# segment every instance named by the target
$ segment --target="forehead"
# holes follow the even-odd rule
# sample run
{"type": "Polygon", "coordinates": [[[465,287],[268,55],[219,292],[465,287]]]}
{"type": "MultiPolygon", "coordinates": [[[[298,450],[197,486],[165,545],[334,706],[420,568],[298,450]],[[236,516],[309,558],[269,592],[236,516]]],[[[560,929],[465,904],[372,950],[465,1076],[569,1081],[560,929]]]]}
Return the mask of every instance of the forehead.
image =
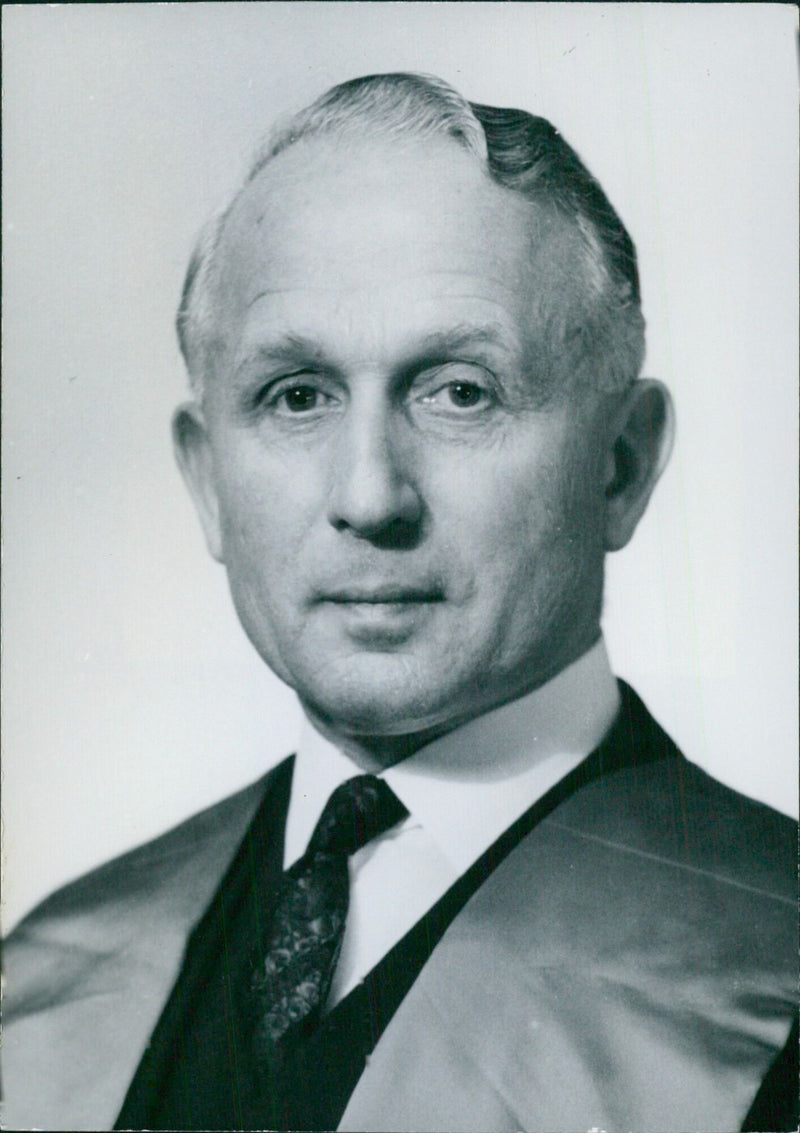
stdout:
{"type": "Polygon", "coordinates": [[[476,158],[450,139],[361,141],[320,138],[301,141],[273,159],[241,193],[227,219],[218,251],[216,301],[219,332],[240,344],[269,330],[312,331],[315,318],[350,339],[372,333],[396,336],[441,321],[492,323],[521,338],[561,300],[575,278],[576,240],[572,229],[551,212],[492,182],[476,158]]]}

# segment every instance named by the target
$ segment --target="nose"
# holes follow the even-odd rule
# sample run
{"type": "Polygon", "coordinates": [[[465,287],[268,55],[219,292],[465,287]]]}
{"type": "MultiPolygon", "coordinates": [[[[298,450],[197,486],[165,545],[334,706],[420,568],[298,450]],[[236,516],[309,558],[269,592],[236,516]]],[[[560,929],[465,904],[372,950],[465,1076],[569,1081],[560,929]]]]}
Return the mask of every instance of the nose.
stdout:
{"type": "Polygon", "coordinates": [[[385,541],[394,545],[416,540],[423,515],[423,503],[415,477],[414,458],[402,436],[402,423],[380,397],[364,398],[351,401],[337,437],[330,469],[329,521],[337,530],[378,543],[385,541]]]}

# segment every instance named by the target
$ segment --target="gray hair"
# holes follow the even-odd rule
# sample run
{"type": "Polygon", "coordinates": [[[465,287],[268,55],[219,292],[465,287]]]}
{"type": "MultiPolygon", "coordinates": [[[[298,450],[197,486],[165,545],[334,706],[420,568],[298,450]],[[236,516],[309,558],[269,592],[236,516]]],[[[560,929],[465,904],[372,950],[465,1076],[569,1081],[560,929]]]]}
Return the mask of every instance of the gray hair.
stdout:
{"type": "Polygon", "coordinates": [[[210,220],[201,232],[191,256],[177,316],[177,334],[193,387],[199,390],[208,367],[214,321],[213,296],[218,249],[228,216],[240,195],[271,160],[301,139],[324,135],[364,134],[366,127],[376,136],[450,137],[473,154],[493,181],[533,202],[547,204],[574,225],[578,235],[583,269],[579,313],[567,309],[548,328],[550,353],[557,354],[562,373],[565,365],[595,388],[609,392],[623,388],[638,377],[644,358],[644,330],[635,246],[597,180],[550,122],[523,111],[470,103],[440,78],[421,74],[399,73],[367,76],[338,85],[273,130],[257,152],[246,177],[228,206],[210,220]]]}

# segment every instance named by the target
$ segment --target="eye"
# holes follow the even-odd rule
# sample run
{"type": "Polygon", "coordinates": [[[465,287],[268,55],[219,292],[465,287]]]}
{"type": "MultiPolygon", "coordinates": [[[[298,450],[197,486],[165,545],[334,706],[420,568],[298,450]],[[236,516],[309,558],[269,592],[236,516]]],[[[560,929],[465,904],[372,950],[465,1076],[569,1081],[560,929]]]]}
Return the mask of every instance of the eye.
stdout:
{"type": "Polygon", "coordinates": [[[275,400],[277,404],[283,403],[288,410],[293,413],[302,413],[317,408],[320,398],[320,391],[309,385],[302,384],[290,387],[282,391],[275,400]]]}
{"type": "Polygon", "coordinates": [[[326,384],[324,378],[317,381],[315,377],[310,379],[304,377],[293,377],[278,381],[263,392],[259,399],[260,404],[274,415],[286,417],[291,416],[314,415],[331,408],[337,400],[333,392],[324,388],[326,384]]]}
{"type": "Polygon", "coordinates": [[[481,367],[471,364],[454,363],[442,367],[427,376],[419,400],[422,405],[441,414],[456,415],[476,414],[491,407],[495,401],[493,386],[490,375],[481,367]]]}
{"type": "Polygon", "coordinates": [[[487,395],[487,391],[476,384],[468,382],[451,382],[445,388],[452,404],[458,408],[465,409],[472,408],[480,404],[487,395]]]}

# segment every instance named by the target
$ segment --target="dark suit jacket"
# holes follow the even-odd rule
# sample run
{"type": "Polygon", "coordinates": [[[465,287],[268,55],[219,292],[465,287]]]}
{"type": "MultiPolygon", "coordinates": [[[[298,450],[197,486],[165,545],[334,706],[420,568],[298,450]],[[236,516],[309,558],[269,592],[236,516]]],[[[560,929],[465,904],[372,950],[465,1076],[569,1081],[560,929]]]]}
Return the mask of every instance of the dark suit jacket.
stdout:
{"type": "MultiPolygon", "coordinates": [[[[797,945],[794,823],[721,785],[684,760],[631,691],[623,687],[623,708],[611,733],[590,760],[602,773],[577,779],[573,794],[551,806],[539,804],[541,818],[506,857],[451,924],[378,1043],[339,1126],[351,1130],[606,1130],[731,1132],[740,1129],[764,1078],[786,1041],[796,1004],[797,945]]],[[[181,965],[187,937],[203,915],[259,804],[262,781],[54,895],[23,921],[8,940],[4,1049],[7,1126],[58,1129],[110,1129],[181,965]]]]}

